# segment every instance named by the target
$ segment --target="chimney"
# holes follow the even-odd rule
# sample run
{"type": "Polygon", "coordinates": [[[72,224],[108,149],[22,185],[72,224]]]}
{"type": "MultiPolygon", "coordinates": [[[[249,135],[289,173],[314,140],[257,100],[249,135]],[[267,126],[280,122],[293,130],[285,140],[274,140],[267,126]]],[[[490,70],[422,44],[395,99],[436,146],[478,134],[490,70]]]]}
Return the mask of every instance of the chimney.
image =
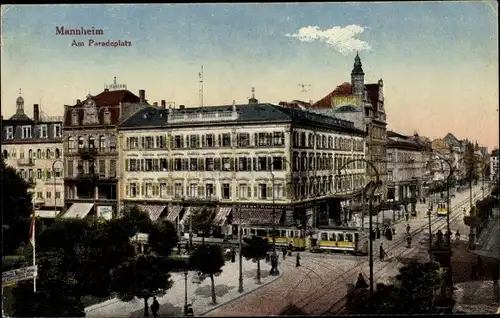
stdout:
{"type": "Polygon", "coordinates": [[[81,100],[79,99],[77,99],[76,102],[77,105],[81,103],[81,100]]]}
{"type": "Polygon", "coordinates": [[[157,104],[159,103],[155,102],[152,104],[157,107],[159,105],[157,104]]]}
{"type": "Polygon", "coordinates": [[[33,112],[34,122],[37,123],[38,123],[40,118],[39,117],[39,106],[38,104],[34,104],[33,108],[33,112]]]}
{"type": "Polygon", "coordinates": [[[141,103],[145,103],[145,90],[141,89],[140,91],[139,89],[139,93],[140,101],[141,103]]]}
{"type": "Polygon", "coordinates": [[[165,100],[161,100],[161,108],[166,108],[166,101],[165,100]]]}
{"type": "Polygon", "coordinates": [[[179,105],[179,109],[184,109],[185,107],[185,105],[179,105]]]}

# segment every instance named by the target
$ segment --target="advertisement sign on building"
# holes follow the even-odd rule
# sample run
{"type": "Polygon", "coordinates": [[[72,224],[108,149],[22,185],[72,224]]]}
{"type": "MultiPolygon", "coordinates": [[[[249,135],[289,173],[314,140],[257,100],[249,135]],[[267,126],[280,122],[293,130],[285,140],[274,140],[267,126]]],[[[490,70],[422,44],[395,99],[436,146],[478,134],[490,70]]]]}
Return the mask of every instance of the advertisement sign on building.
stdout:
{"type": "Polygon", "coordinates": [[[360,104],[360,98],[357,96],[334,96],[332,99],[332,107],[338,107],[344,105],[354,105],[356,106],[360,104]]]}
{"type": "Polygon", "coordinates": [[[97,209],[97,213],[98,217],[102,217],[106,220],[111,220],[112,218],[112,210],[113,212],[112,206],[98,206],[97,209]]]}

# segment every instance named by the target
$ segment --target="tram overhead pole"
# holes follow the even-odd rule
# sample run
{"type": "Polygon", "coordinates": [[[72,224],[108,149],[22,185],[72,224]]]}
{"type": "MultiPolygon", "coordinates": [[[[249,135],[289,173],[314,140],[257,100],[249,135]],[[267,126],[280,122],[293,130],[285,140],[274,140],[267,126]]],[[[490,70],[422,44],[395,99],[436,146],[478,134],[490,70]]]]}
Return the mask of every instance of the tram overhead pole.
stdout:
{"type": "Polygon", "coordinates": [[[373,261],[373,235],[372,237],[373,229],[373,221],[372,217],[373,211],[373,202],[374,194],[377,188],[381,183],[379,173],[375,165],[369,160],[359,158],[357,159],[351,159],[344,163],[338,170],[338,174],[340,177],[342,170],[349,166],[351,163],[360,161],[365,163],[369,165],[373,170],[375,174],[376,180],[374,181],[370,181],[365,187],[365,191],[369,192],[369,272],[370,270],[369,279],[370,305],[371,307],[372,305],[374,290],[374,277],[373,270],[374,266],[373,261]]]}

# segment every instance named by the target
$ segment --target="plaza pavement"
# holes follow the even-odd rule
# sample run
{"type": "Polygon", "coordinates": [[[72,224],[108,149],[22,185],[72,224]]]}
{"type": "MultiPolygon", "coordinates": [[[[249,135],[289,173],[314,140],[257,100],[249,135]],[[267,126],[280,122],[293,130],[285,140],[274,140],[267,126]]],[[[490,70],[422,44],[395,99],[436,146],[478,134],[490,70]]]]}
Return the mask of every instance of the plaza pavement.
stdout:
{"type": "MultiPolygon", "coordinates": [[[[124,302],[114,297],[113,299],[85,308],[86,317],[143,317],[144,305],[143,299],[135,299],[128,302],[124,302]]],[[[222,304],[242,296],[238,291],[239,265],[238,256],[236,262],[226,261],[222,272],[219,276],[214,278],[216,295],[218,304],[222,304]]],[[[182,316],[185,298],[184,277],[184,273],[172,273],[171,278],[174,283],[164,296],[156,297],[160,305],[159,316],[182,316]]],[[[193,282],[193,272],[189,272],[188,277],[188,303],[193,304],[193,310],[195,315],[199,315],[216,308],[220,305],[213,306],[211,298],[211,285],[210,278],[206,278],[202,283],[198,284],[193,282]]],[[[270,264],[261,260],[261,285],[256,284],[256,276],[257,264],[243,258],[243,277],[244,295],[271,282],[280,276],[269,276],[270,264]]],[[[152,298],[148,300],[150,306],[152,302],[152,298]]]]}

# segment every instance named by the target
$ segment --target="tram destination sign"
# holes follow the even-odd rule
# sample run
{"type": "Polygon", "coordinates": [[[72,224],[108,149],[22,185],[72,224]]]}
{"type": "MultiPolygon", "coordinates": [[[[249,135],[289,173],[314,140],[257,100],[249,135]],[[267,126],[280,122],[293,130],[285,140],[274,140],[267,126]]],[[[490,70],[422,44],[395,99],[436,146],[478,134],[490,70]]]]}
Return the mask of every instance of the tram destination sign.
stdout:
{"type": "Polygon", "coordinates": [[[36,265],[34,266],[30,266],[4,272],[2,272],[2,285],[8,285],[21,281],[25,280],[32,279],[37,276],[37,267],[36,265]]]}

